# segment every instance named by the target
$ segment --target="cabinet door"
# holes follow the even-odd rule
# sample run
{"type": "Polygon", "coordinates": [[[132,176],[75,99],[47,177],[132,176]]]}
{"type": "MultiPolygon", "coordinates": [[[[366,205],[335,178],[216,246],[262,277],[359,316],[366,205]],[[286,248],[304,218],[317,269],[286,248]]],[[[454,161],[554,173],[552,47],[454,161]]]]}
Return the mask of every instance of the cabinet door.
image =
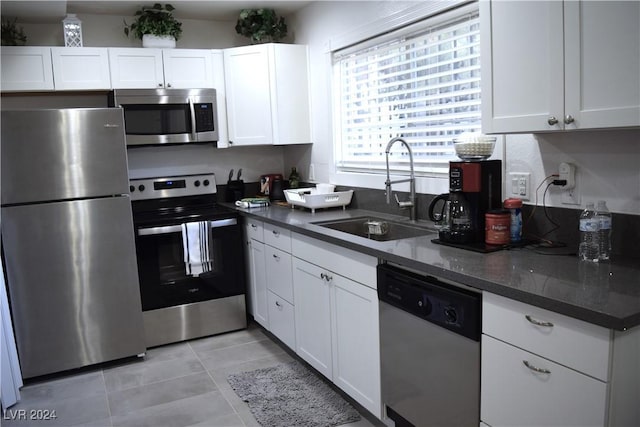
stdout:
{"type": "Polygon", "coordinates": [[[327,270],[293,257],[294,306],[296,337],[296,353],[326,377],[332,379],[332,374],[331,326],[330,291],[329,281],[325,279],[327,270]]]}
{"type": "Polygon", "coordinates": [[[255,240],[251,240],[250,275],[250,285],[252,308],[254,319],[264,327],[269,329],[268,317],[267,296],[266,271],[264,248],[264,244],[255,240]]]}
{"type": "Polygon", "coordinates": [[[605,421],[607,390],[607,384],[576,371],[537,356],[483,334],[482,340],[481,405],[481,420],[493,427],[508,426],[603,426],[605,421]],[[549,373],[534,372],[534,368],[549,370],[549,373]]]}
{"type": "Polygon", "coordinates": [[[3,46],[1,50],[1,70],[0,74],[2,91],[26,91],[53,90],[54,86],[51,53],[50,47],[25,47],[3,46]]]}
{"type": "Polygon", "coordinates": [[[270,87],[269,64],[267,45],[256,45],[228,49],[224,51],[226,93],[227,99],[227,110],[229,129],[229,142],[232,146],[253,145],[271,145],[273,141],[271,98],[270,87]]]}
{"type": "Polygon", "coordinates": [[[292,350],[295,350],[295,317],[293,305],[289,303],[272,292],[268,291],[268,306],[270,331],[292,350]]]}
{"type": "Polygon", "coordinates": [[[378,296],[375,290],[338,275],[329,273],[331,277],[332,295],[331,305],[333,312],[332,332],[333,338],[333,382],[368,410],[380,419],[381,412],[380,358],[378,296]]]}
{"type": "Polygon", "coordinates": [[[574,121],[566,125],[567,128],[594,128],[640,126],[640,53],[639,45],[640,37],[640,1],[565,1],[564,5],[565,17],[565,115],[571,115],[574,121]]]}
{"type": "Polygon", "coordinates": [[[164,88],[164,78],[162,56],[162,50],[149,48],[109,48],[109,61],[110,65],[112,86],[114,89],[123,88],[164,88]]]}
{"type": "Polygon", "coordinates": [[[267,288],[288,302],[293,304],[292,262],[291,255],[269,245],[265,245],[265,252],[266,274],[267,288]]]}
{"type": "Polygon", "coordinates": [[[111,89],[111,83],[109,69],[108,49],[104,48],[88,48],[80,47],[76,48],[66,47],[51,47],[55,90],[84,90],[107,89],[111,89]]]}
{"type": "Polygon", "coordinates": [[[529,132],[563,129],[564,98],[563,39],[563,12],[562,1],[482,1],[480,6],[482,66],[482,128],[485,133],[529,132]]]}
{"type": "Polygon", "coordinates": [[[211,51],[202,49],[164,49],[163,55],[165,83],[167,88],[214,88],[213,65],[211,51]]]}

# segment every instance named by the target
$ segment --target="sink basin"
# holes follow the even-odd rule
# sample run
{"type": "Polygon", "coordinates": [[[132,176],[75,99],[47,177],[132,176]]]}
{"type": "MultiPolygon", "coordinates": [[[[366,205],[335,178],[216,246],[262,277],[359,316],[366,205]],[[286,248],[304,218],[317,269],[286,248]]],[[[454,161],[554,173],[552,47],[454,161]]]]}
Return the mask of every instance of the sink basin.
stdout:
{"type": "Polygon", "coordinates": [[[378,241],[386,241],[417,237],[435,233],[433,230],[415,225],[402,223],[380,218],[367,216],[352,218],[341,220],[322,221],[313,223],[315,225],[378,241]]]}

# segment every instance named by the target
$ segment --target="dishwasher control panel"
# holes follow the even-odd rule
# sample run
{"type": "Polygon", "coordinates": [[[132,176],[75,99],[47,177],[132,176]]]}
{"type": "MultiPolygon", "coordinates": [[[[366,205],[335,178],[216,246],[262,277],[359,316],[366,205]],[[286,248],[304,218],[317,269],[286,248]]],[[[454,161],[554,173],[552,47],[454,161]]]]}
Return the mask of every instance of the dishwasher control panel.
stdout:
{"type": "Polygon", "coordinates": [[[423,319],[471,339],[479,341],[481,332],[481,294],[451,285],[431,276],[419,274],[386,264],[380,264],[378,268],[378,295],[380,300],[423,319]]]}

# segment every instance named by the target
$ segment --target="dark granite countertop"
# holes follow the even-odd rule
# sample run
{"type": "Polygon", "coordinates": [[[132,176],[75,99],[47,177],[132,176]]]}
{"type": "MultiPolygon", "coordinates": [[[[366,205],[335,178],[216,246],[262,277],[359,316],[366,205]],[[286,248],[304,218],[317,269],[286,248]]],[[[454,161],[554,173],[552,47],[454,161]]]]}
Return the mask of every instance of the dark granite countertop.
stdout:
{"type": "MultiPolygon", "coordinates": [[[[432,242],[436,234],[385,242],[372,240],[321,227],[313,222],[364,216],[368,215],[407,222],[407,218],[357,209],[338,209],[320,210],[313,214],[308,210],[276,206],[267,208],[237,209],[242,215],[251,217],[286,228],[292,231],[364,253],[436,276],[500,295],[615,330],[624,330],[640,325],[640,262],[631,260],[597,264],[580,262],[575,256],[552,255],[540,253],[528,247],[498,251],[486,254],[439,245],[432,242]]],[[[431,221],[420,225],[431,226],[431,221]]]]}

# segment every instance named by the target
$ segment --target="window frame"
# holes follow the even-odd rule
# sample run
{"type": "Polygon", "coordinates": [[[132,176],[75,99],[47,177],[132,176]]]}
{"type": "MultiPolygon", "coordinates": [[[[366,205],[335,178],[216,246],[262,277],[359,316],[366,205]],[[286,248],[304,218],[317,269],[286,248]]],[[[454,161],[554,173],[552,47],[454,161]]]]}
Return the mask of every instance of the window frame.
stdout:
{"type": "MultiPolygon", "coordinates": [[[[431,7],[425,15],[427,8],[423,10],[407,12],[401,22],[397,19],[389,19],[395,26],[390,28],[379,22],[374,22],[368,25],[369,31],[360,30],[350,37],[344,36],[338,37],[337,42],[332,39],[329,44],[330,63],[332,79],[331,94],[332,120],[334,124],[333,129],[333,138],[329,163],[330,181],[334,183],[369,188],[382,188],[384,183],[383,173],[377,172],[342,169],[337,166],[338,155],[337,150],[340,137],[340,107],[338,97],[339,67],[334,66],[333,58],[336,52],[343,54],[355,50],[359,50],[395,39],[400,36],[418,32],[424,32],[426,28],[434,27],[478,12],[479,8],[478,2],[459,1],[443,4],[436,10],[431,7]]],[[[439,172],[423,172],[416,175],[416,191],[420,193],[438,194],[448,191],[448,168],[439,172]]],[[[406,171],[402,169],[391,170],[393,180],[404,176],[408,173],[408,166],[406,171]]],[[[399,186],[398,190],[408,191],[408,184],[399,186]]],[[[498,145],[495,154],[500,154],[498,145]]]]}

